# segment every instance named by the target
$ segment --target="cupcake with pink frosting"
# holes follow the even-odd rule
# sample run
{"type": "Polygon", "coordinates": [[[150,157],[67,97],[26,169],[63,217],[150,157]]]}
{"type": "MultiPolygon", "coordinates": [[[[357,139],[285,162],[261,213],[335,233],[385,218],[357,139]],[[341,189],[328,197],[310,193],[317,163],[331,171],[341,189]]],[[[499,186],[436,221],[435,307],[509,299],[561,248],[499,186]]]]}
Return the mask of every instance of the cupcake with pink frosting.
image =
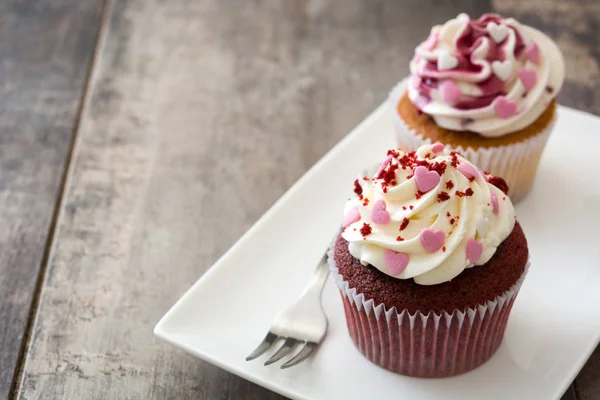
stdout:
{"type": "Polygon", "coordinates": [[[486,14],[474,21],[464,13],[442,25],[433,27],[428,38],[417,47],[410,65],[411,76],[398,84],[390,95],[396,122],[396,131],[399,148],[413,150],[425,143],[442,143],[452,150],[459,152],[483,170],[502,177],[507,181],[513,201],[525,196],[533,183],[539,160],[556,118],[556,97],[564,81],[565,69],[563,57],[557,45],[547,36],[538,30],[520,24],[512,18],[505,19],[495,14],[486,14]]]}

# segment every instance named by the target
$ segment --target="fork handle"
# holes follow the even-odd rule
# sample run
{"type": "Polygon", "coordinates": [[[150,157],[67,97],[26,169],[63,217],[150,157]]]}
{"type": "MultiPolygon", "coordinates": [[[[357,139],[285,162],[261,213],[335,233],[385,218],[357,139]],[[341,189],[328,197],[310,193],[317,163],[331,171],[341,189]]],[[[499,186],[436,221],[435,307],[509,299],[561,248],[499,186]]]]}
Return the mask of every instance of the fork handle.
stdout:
{"type": "Polygon", "coordinates": [[[315,270],[312,278],[310,282],[307,286],[302,294],[302,297],[309,295],[314,295],[320,297],[323,288],[327,278],[329,274],[329,268],[327,260],[327,254],[325,253],[319,262],[315,270]]]}

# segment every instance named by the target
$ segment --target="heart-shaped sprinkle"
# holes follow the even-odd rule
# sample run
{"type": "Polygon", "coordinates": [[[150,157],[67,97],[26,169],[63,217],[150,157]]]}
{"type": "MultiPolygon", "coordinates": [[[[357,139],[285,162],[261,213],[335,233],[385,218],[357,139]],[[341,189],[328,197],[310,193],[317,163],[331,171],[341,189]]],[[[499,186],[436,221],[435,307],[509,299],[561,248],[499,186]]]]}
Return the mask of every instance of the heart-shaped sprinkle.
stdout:
{"type": "Polygon", "coordinates": [[[377,224],[384,225],[388,223],[390,219],[390,216],[386,209],[386,205],[385,201],[380,199],[374,203],[371,213],[371,220],[377,224]]]}
{"type": "Polygon", "coordinates": [[[458,59],[450,54],[449,50],[443,48],[438,54],[438,59],[437,66],[439,71],[455,69],[458,64],[458,59]]]}
{"type": "Polygon", "coordinates": [[[461,97],[462,93],[459,87],[455,84],[453,80],[449,79],[444,81],[440,86],[440,94],[443,101],[447,103],[453,104],[457,102],[461,97]]]}
{"type": "Polygon", "coordinates": [[[436,47],[438,40],[438,33],[436,32],[431,32],[428,38],[424,43],[423,45],[426,50],[432,50],[436,47]]]}
{"type": "Polygon", "coordinates": [[[521,68],[518,72],[518,76],[519,78],[526,90],[529,90],[534,87],[537,82],[537,74],[535,70],[526,68],[521,68]]]}
{"type": "Polygon", "coordinates": [[[499,96],[495,101],[494,106],[495,111],[497,116],[502,119],[510,118],[516,114],[517,109],[517,105],[515,101],[510,100],[503,96],[499,96]]]}
{"type": "Polygon", "coordinates": [[[375,178],[379,178],[380,175],[383,171],[389,164],[391,161],[393,157],[391,154],[386,157],[386,158],[380,165],[375,175],[375,178]]]}
{"type": "Polygon", "coordinates": [[[406,253],[391,251],[393,250],[387,250],[384,254],[385,263],[389,272],[393,275],[397,275],[401,273],[407,266],[409,261],[409,257],[406,253]]]}
{"type": "Polygon", "coordinates": [[[360,215],[359,211],[357,207],[352,207],[348,212],[345,217],[343,221],[343,226],[344,228],[359,220],[360,220],[360,215]]]}
{"type": "Polygon", "coordinates": [[[540,60],[540,56],[539,49],[538,45],[534,42],[532,41],[526,48],[526,55],[528,60],[536,64],[539,64],[540,60]]]}
{"type": "Polygon", "coordinates": [[[499,61],[497,60],[492,62],[492,69],[494,73],[500,80],[504,81],[508,80],[512,73],[513,66],[513,62],[510,60],[499,61]]]}
{"type": "Polygon", "coordinates": [[[440,175],[435,171],[429,171],[426,167],[422,166],[417,166],[414,171],[414,176],[417,188],[419,192],[424,193],[429,191],[438,185],[440,181],[440,175]]]}
{"type": "Polygon", "coordinates": [[[491,22],[487,24],[486,28],[488,32],[492,38],[496,43],[500,43],[505,39],[509,32],[507,27],[503,25],[499,25],[494,22],[491,22]]]}
{"type": "Polygon", "coordinates": [[[469,163],[460,163],[457,168],[465,177],[471,181],[472,180],[476,179],[479,175],[478,171],[477,170],[474,166],[469,163]]]}
{"type": "Polygon", "coordinates": [[[438,230],[427,228],[422,230],[419,236],[421,244],[427,251],[431,253],[435,252],[440,249],[443,245],[445,240],[445,234],[442,230],[438,230]]]}
{"type": "Polygon", "coordinates": [[[443,151],[445,147],[442,143],[438,142],[436,142],[432,147],[431,149],[433,153],[439,153],[443,151]]]}
{"type": "Polygon", "coordinates": [[[470,263],[476,263],[481,256],[483,252],[483,248],[482,243],[473,238],[468,238],[466,246],[466,257],[470,263]]]}
{"type": "Polygon", "coordinates": [[[494,215],[498,215],[499,209],[499,205],[498,200],[496,194],[492,192],[490,197],[491,199],[491,203],[494,215]]]}

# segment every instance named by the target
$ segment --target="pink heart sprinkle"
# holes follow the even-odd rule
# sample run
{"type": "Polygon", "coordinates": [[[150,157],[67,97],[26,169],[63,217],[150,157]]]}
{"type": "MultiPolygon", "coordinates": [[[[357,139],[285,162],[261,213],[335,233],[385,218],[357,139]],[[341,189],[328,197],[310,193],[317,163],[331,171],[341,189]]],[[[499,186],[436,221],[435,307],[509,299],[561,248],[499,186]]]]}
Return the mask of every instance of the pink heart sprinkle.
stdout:
{"type": "Polygon", "coordinates": [[[528,60],[536,64],[539,64],[540,60],[539,48],[537,44],[535,42],[531,42],[527,47],[525,51],[526,51],[526,55],[528,60]]]}
{"type": "Polygon", "coordinates": [[[466,254],[467,258],[470,263],[475,263],[482,256],[483,248],[482,243],[473,238],[468,238],[466,246],[466,254]]]}
{"type": "Polygon", "coordinates": [[[436,230],[429,228],[427,228],[422,230],[419,236],[422,245],[427,251],[431,253],[435,252],[440,249],[443,245],[445,240],[445,233],[441,230],[436,230]]]}
{"type": "Polygon", "coordinates": [[[375,175],[375,178],[378,178],[383,171],[389,164],[391,161],[393,157],[391,154],[386,157],[386,158],[380,165],[375,175]]]}
{"type": "Polygon", "coordinates": [[[425,166],[419,166],[414,169],[414,176],[418,191],[422,193],[427,192],[437,186],[440,181],[440,175],[435,171],[429,171],[425,166]]]}
{"type": "Polygon", "coordinates": [[[496,194],[492,192],[490,198],[491,196],[491,204],[493,209],[493,213],[496,215],[498,215],[499,209],[499,205],[498,200],[496,194]]]}
{"type": "Polygon", "coordinates": [[[371,219],[374,223],[384,225],[388,223],[390,219],[390,216],[386,209],[386,205],[385,201],[380,199],[374,203],[371,213],[371,219]]]}
{"type": "Polygon", "coordinates": [[[401,273],[406,267],[408,265],[409,257],[406,253],[392,251],[387,249],[384,255],[385,262],[389,272],[393,275],[397,275],[401,273]]]}
{"type": "Polygon", "coordinates": [[[472,180],[476,179],[479,175],[479,174],[476,168],[472,165],[468,163],[460,163],[457,168],[464,176],[470,180],[472,180]]]}
{"type": "Polygon", "coordinates": [[[433,144],[432,148],[430,149],[435,153],[439,153],[443,151],[445,147],[442,143],[436,142],[438,143],[433,144]]]}
{"type": "Polygon", "coordinates": [[[449,79],[443,82],[440,86],[440,94],[443,101],[447,103],[452,104],[456,103],[461,97],[462,93],[459,87],[455,84],[453,80],[449,79]]]}
{"type": "Polygon", "coordinates": [[[516,114],[517,108],[516,102],[508,99],[503,96],[498,96],[495,102],[494,106],[496,113],[499,118],[504,119],[509,118],[516,114]]]}
{"type": "Polygon", "coordinates": [[[353,208],[349,210],[343,221],[343,226],[344,228],[359,220],[360,220],[360,215],[359,211],[357,207],[353,207],[353,208]]]}
{"type": "Polygon", "coordinates": [[[537,76],[536,71],[532,69],[523,68],[518,71],[518,76],[519,78],[526,90],[529,90],[534,87],[537,82],[537,76]]]}

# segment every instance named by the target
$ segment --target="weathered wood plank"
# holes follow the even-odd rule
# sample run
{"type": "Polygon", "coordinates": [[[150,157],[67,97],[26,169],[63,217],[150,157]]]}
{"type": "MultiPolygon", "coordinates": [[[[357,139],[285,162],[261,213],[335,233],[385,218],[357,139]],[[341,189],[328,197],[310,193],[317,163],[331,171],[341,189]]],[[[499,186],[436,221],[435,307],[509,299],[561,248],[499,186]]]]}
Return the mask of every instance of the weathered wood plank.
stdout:
{"type": "Polygon", "coordinates": [[[8,397],[24,337],[39,273],[67,159],[70,149],[72,136],[103,6],[101,1],[66,0],[60,1],[23,1],[13,0],[0,3],[0,330],[0,399],[8,397]]]}
{"type": "Polygon", "coordinates": [[[392,85],[407,72],[415,41],[427,35],[430,26],[466,10],[476,15],[488,9],[486,2],[417,0],[403,2],[358,0],[266,1],[122,0],[115,4],[78,137],[70,182],[60,217],[22,386],[19,398],[116,399],[264,399],[281,397],[154,340],[151,329],[166,310],[293,182],[347,132],[385,98],[392,85]]]}
{"type": "MultiPolygon", "coordinates": [[[[513,16],[523,23],[540,29],[556,40],[566,59],[566,81],[559,97],[559,103],[600,115],[600,41],[598,41],[598,31],[600,24],[600,3],[596,1],[587,1],[583,0],[567,2],[559,0],[531,0],[527,1],[511,0],[493,0],[492,4],[494,9],[503,14],[513,16]]],[[[576,400],[596,400],[600,398],[600,346],[592,355],[563,399],[572,398],[576,400]]]]}

